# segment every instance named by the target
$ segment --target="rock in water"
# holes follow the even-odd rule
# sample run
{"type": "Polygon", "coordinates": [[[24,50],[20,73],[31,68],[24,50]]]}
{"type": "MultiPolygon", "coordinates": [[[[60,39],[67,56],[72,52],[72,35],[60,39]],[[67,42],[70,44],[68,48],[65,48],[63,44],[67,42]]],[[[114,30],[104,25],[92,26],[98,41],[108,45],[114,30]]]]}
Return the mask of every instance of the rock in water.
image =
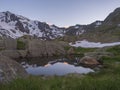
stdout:
{"type": "Polygon", "coordinates": [[[24,68],[19,64],[13,60],[5,56],[0,55],[0,83],[8,82],[14,79],[19,77],[20,78],[27,77],[28,75],[24,68]]]}
{"type": "Polygon", "coordinates": [[[79,63],[87,66],[91,65],[89,66],[94,65],[99,65],[100,63],[94,58],[87,56],[83,57],[79,62],[79,63]]]}

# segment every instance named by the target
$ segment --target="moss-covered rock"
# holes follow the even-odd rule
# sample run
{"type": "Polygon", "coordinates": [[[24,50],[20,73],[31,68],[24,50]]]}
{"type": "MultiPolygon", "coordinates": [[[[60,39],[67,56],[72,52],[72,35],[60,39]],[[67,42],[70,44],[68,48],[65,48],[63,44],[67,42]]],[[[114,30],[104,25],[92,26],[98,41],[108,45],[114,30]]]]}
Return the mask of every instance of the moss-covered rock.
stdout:
{"type": "Polygon", "coordinates": [[[20,50],[25,50],[26,49],[26,45],[25,42],[21,41],[22,40],[17,40],[17,49],[20,50]]]}

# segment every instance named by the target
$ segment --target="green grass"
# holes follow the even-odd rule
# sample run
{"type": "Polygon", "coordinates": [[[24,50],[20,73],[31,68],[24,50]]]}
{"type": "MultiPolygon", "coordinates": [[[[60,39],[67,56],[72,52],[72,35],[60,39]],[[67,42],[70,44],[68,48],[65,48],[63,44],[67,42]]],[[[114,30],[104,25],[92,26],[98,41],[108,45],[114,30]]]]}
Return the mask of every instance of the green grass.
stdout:
{"type": "Polygon", "coordinates": [[[78,52],[84,53],[88,52],[92,52],[96,50],[96,48],[88,48],[76,47],[75,50],[76,54],[78,52]]]}
{"type": "MultiPolygon", "coordinates": [[[[120,90],[120,59],[119,50],[119,46],[114,47],[110,48],[106,51],[112,52],[117,54],[113,57],[102,57],[103,62],[104,62],[103,66],[100,71],[96,71],[95,73],[90,73],[82,77],[78,75],[73,75],[61,77],[56,76],[52,77],[47,77],[35,76],[31,76],[25,79],[17,79],[7,84],[0,84],[0,90],[120,90]]],[[[78,51],[84,51],[82,52],[91,51],[95,49],[82,49],[80,47],[78,51]]]]}
{"type": "Polygon", "coordinates": [[[115,55],[119,55],[120,53],[120,45],[118,45],[107,49],[107,51],[113,53],[115,55]]]}
{"type": "Polygon", "coordinates": [[[102,68],[99,72],[93,73],[91,73],[82,77],[80,76],[73,76],[75,75],[70,76],[58,77],[58,76],[43,78],[45,77],[35,76],[31,76],[25,79],[17,79],[8,84],[1,84],[0,86],[0,90],[120,90],[120,57],[112,57],[114,58],[107,57],[103,57],[104,64],[104,68],[102,68]]]}
{"type": "Polygon", "coordinates": [[[120,75],[114,75],[113,74],[109,75],[97,76],[97,77],[93,75],[86,76],[82,78],[74,77],[75,76],[71,77],[55,77],[47,79],[44,79],[40,77],[30,77],[26,79],[17,79],[12,82],[9,84],[4,85],[0,85],[0,90],[119,90],[120,86],[120,77],[119,77],[120,75]]]}
{"type": "Polygon", "coordinates": [[[76,47],[67,46],[64,48],[67,52],[70,48],[73,48],[75,52],[75,54],[82,53],[82,54],[88,52],[92,52],[96,50],[96,48],[88,48],[76,47]]]}
{"type": "Polygon", "coordinates": [[[68,46],[64,47],[65,50],[68,51],[71,47],[72,46],[68,46]]]}
{"type": "Polygon", "coordinates": [[[20,50],[25,50],[26,45],[23,41],[17,40],[17,49],[20,50]]]}

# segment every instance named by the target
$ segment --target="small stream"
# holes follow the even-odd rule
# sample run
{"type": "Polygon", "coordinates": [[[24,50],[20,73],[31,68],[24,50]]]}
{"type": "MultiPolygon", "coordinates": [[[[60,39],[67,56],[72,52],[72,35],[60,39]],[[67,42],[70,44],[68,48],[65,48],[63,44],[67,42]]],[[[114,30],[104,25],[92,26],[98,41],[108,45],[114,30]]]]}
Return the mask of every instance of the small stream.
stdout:
{"type": "Polygon", "coordinates": [[[92,72],[94,72],[94,70],[90,68],[84,67],[79,65],[78,62],[80,58],[81,57],[72,56],[68,56],[70,57],[51,57],[35,58],[25,59],[17,60],[25,69],[29,74],[34,75],[43,75],[48,76],[55,75],[60,76],[70,74],[72,73],[85,74],[92,72]]]}

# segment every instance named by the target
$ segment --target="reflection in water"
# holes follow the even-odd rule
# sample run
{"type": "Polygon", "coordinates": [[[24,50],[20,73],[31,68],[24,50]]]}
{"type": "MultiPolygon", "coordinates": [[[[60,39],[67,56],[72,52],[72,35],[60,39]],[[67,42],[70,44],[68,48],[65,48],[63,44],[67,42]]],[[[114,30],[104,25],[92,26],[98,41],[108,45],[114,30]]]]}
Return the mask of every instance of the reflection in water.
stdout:
{"type": "Polygon", "coordinates": [[[68,63],[67,62],[63,62],[63,64],[68,65],[68,63]]]}
{"type": "Polygon", "coordinates": [[[44,67],[47,67],[51,65],[52,64],[48,64],[44,65],[44,67]]]}
{"type": "Polygon", "coordinates": [[[71,58],[66,57],[68,58],[62,57],[56,57],[58,58],[53,57],[50,57],[46,58],[35,58],[20,60],[17,62],[21,63],[21,64],[26,70],[29,74],[36,75],[60,75],[58,76],[63,75],[65,75],[71,73],[76,73],[85,74],[90,72],[94,72],[92,69],[83,67],[78,64],[79,57],[73,57],[75,58],[71,57],[73,58],[69,57],[71,58]]]}

